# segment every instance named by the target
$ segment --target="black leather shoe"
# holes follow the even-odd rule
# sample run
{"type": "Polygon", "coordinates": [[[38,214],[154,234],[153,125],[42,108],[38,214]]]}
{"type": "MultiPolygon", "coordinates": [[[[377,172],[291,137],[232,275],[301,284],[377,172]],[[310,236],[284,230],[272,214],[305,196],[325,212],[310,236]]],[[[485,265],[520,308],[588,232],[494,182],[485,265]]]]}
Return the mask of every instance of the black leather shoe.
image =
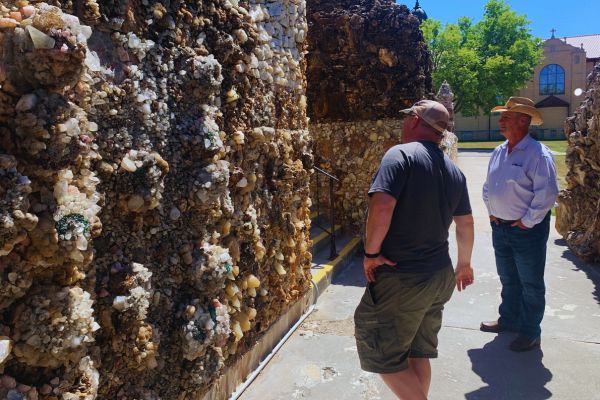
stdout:
{"type": "Polygon", "coordinates": [[[500,325],[498,321],[482,321],[480,325],[480,330],[484,332],[498,333],[502,332],[506,330],[502,325],[500,325]]]}
{"type": "Polygon", "coordinates": [[[541,338],[537,337],[533,338],[521,335],[519,335],[510,345],[510,350],[517,352],[522,352],[529,351],[536,348],[539,348],[541,344],[541,338]]]}

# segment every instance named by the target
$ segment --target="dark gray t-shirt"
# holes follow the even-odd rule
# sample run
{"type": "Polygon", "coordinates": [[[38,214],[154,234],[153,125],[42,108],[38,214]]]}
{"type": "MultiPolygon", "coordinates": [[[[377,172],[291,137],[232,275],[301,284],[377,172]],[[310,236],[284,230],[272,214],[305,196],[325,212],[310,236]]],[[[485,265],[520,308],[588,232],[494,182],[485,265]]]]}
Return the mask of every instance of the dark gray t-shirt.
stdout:
{"type": "Polygon", "coordinates": [[[423,141],[393,146],[385,155],[377,172],[374,177],[368,195],[378,192],[383,192],[395,197],[397,201],[389,230],[383,242],[381,250],[382,255],[398,264],[394,267],[379,267],[380,270],[403,272],[431,272],[452,265],[448,249],[448,232],[453,216],[470,215],[471,210],[465,177],[458,167],[432,142],[423,141]]]}

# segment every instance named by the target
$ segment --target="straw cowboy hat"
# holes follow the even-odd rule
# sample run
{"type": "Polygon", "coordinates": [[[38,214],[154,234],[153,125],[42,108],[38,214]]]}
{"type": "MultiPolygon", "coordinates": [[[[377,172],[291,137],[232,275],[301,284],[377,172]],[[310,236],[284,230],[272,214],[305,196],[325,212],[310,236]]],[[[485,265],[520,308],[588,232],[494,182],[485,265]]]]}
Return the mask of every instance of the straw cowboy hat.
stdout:
{"type": "Polygon", "coordinates": [[[536,109],[534,103],[531,99],[523,97],[516,97],[514,96],[509,98],[509,99],[504,106],[497,106],[492,109],[491,112],[504,112],[508,111],[512,112],[516,112],[528,115],[532,117],[531,125],[541,125],[543,122],[540,112],[536,109]]]}

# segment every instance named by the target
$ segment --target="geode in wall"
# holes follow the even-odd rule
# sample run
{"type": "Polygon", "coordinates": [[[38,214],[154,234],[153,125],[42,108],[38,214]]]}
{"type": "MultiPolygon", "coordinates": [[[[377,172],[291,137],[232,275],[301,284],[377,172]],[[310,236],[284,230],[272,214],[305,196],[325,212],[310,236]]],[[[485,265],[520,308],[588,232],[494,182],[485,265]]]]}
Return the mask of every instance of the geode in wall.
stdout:
{"type": "Polygon", "coordinates": [[[567,188],[560,193],[558,198],[559,206],[557,216],[557,228],[560,234],[566,239],[569,246],[577,256],[589,261],[600,261],[600,110],[600,64],[598,64],[588,78],[588,88],[585,99],[573,115],[566,120],[565,131],[568,141],[566,160],[569,170],[566,177],[567,188]]]}

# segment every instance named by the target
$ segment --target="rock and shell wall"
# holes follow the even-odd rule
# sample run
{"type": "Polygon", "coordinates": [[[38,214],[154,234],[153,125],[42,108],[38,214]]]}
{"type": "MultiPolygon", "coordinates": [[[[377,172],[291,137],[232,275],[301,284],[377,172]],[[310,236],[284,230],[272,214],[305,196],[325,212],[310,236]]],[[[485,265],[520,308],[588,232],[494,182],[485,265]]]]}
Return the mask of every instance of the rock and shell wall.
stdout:
{"type": "Polygon", "coordinates": [[[429,94],[431,90],[431,61],[419,27],[419,20],[412,15],[405,5],[397,5],[391,0],[307,0],[308,18],[308,41],[309,47],[307,72],[308,84],[307,94],[309,99],[308,111],[311,122],[360,121],[397,117],[397,112],[429,94]]]}
{"type": "MultiPolygon", "coordinates": [[[[367,204],[367,189],[385,151],[400,141],[402,122],[398,117],[398,111],[423,98],[432,97],[431,66],[430,56],[419,27],[419,20],[413,16],[405,5],[397,5],[391,0],[307,0],[309,30],[308,35],[309,50],[307,61],[309,131],[315,142],[315,164],[339,178],[341,182],[336,186],[336,206],[343,225],[357,231],[363,222],[367,204]]],[[[327,192],[321,189],[319,202],[327,203],[327,192]]]]}
{"type": "Polygon", "coordinates": [[[111,0],[51,1],[1,0],[0,5],[0,374],[0,399],[197,399],[289,306],[309,289],[310,274],[309,231],[309,172],[312,166],[311,143],[307,131],[305,61],[306,14],[303,0],[191,0],[185,1],[111,0]]]}
{"type": "Polygon", "coordinates": [[[565,131],[568,141],[566,160],[569,170],[566,177],[567,188],[559,193],[559,204],[557,216],[557,230],[566,240],[569,246],[577,256],[585,260],[596,262],[600,261],[600,63],[588,77],[588,88],[585,99],[572,117],[568,118],[565,125],[565,131]]]}
{"type": "MultiPolygon", "coordinates": [[[[311,122],[309,129],[315,141],[315,164],[337,177],[341,182],[334,184],[336,215],[336,224],[340,223],[346,228],[353,232],[359,232],[362,228],[368,205],[368,198],[367,193],[372,178],[378,167],[382,157],[389,148],[399,143],[402,129],[402,121],[397,119],[382,119],[375,121],[362,121],[327,123],[319,123],[311,122]]],[[[329,194],[326,188],[326,178],[319,179],[323,186],[319,191],[319,200],[322,204],[321,209],[328,210],[329,204],[329,194]]],[[[316,180],[313,179],[313,191],[315,186],[316,180]]]]}
{"type": "MultiPolygon", "coordinates": [[[[402,120],[388,118],[374,121],[364,121],[325,123],[309,123],[309,129],[315,140],[315,164],[330,172],[341,180],[334,186],[335,190],[337,223],[341,222],[343,226],[355,232],[360,232],[363,227],[368,206],[368,198],[367,193],[372,178],[376,171],[383,156],[388,149],[400,142],[402,131],[402,120]]],[[[456,161],[458,140],[454,133],[448,131],[440,144],[441,149],[452,159],[456,161]]],[[[324,176],[320,181],[319,197],[322,204],[321,209],[328,210],[329,195],[327,189],[328,181],[324,176]]],[[[312,183],[313,192],[317,180],[313,179],[312,183]]]]}

